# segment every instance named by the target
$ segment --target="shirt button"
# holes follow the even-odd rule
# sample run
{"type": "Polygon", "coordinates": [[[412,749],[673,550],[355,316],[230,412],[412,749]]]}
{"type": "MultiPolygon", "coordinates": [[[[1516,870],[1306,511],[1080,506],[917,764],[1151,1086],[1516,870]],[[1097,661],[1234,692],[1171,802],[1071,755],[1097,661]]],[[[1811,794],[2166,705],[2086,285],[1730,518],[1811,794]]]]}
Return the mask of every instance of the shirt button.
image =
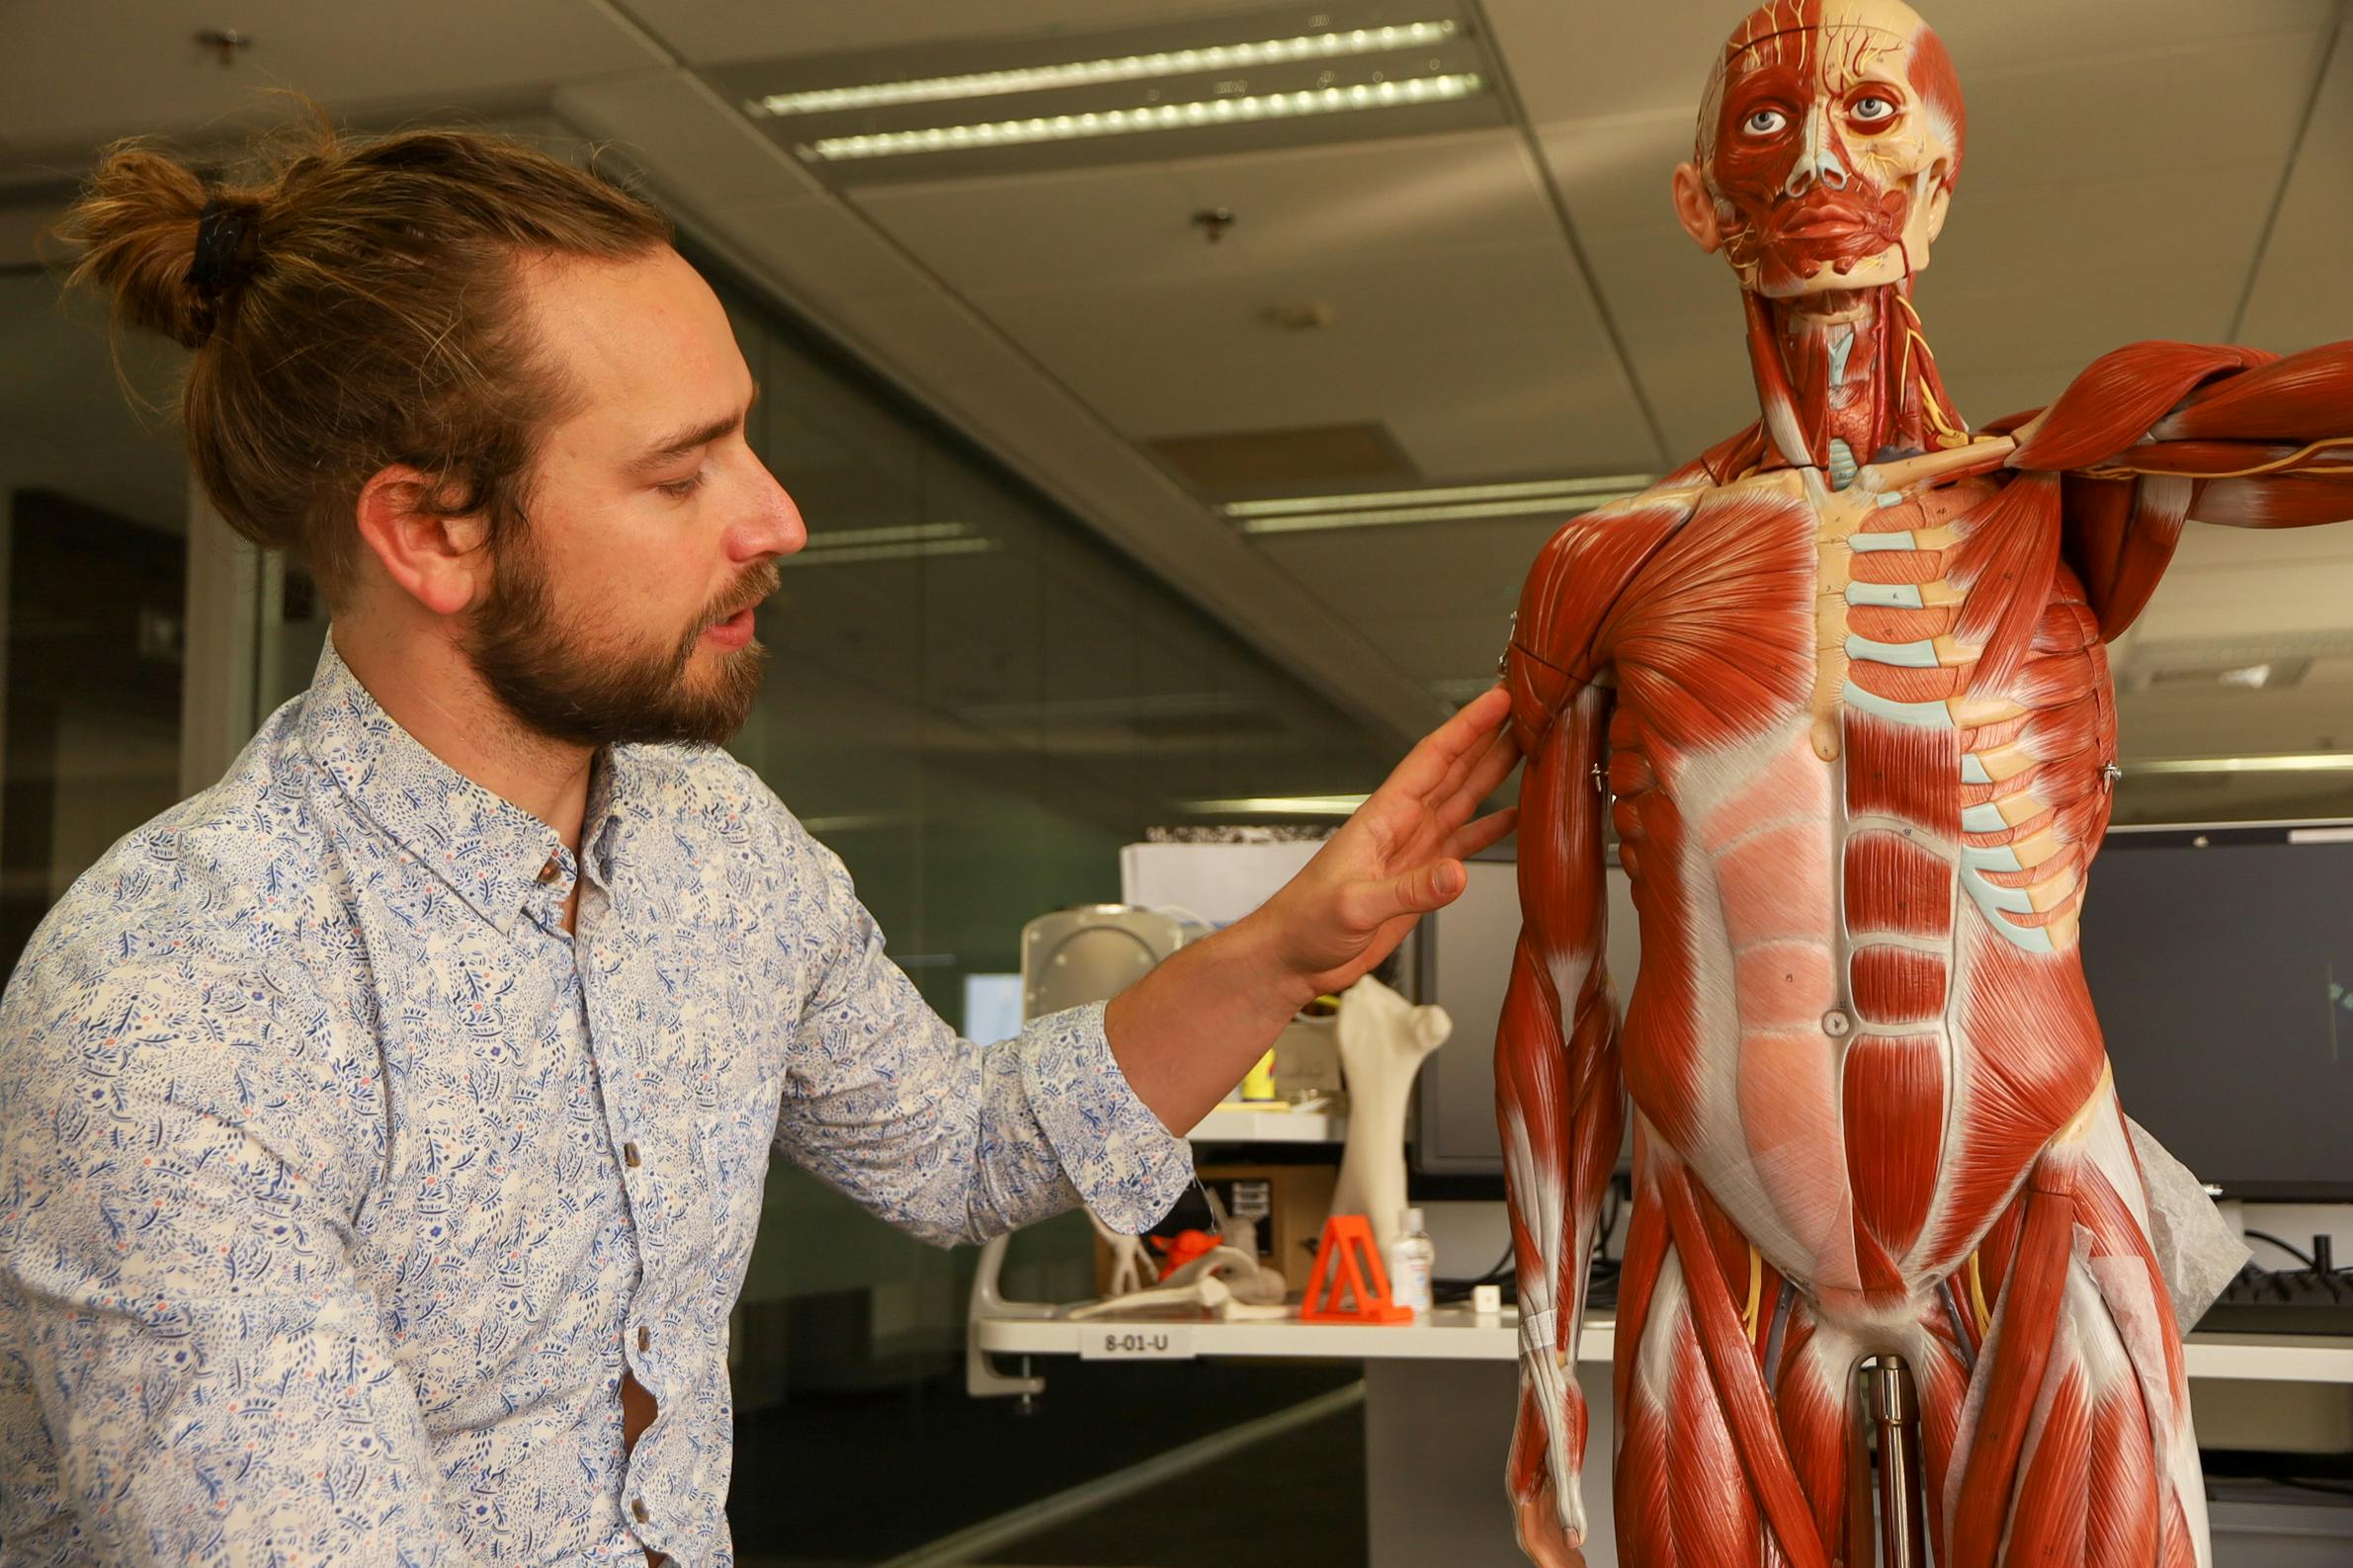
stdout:
{"type": "Polygon", "coordinates": [[[631,1501],[631,1514],[636,1521],[641,1524],[649,1521],[649,1511],[641,1498],[631,1501]]]}
{"type": "Polygon", "coordinates": [[[540,883],[546,884],[553,882],[560,874],[560,867],[558,861],[554,856],[550,856],[540,870],[537,878],[540,883]]]}
{"type": "Polygon", "coordinates": [[[640,1325],[637,1331],[636,1340],[637,1348],[641,1354],[650,1350],[650,1327],[645,1325],[640,1325]]]}
{"type": "Polygon", "coordinates": [[[623,1147],[623,1156],[625,1163],[629,1168],[635,1169],[639,1167],[641,1163],[638,1147],[633,1141],[626,1142],[623,1147]]]}

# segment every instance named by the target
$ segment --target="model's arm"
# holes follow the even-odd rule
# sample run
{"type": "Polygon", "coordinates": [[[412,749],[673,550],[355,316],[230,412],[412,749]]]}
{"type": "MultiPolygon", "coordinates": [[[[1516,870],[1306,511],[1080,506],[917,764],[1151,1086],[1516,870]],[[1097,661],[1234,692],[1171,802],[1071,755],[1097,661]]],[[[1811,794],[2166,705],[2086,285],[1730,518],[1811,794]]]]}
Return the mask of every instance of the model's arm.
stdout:
{"type": "Polygon", "coordinates": [[[1653,497],[1575,520],[1553,538],[1530,574],[1505,666],[1515,732],[1529,759],[1520,801],[1519,868],[1523,919],[1496,1043],[1495,1076],[1521,1313],[1521,1399],[1507,1475],[1522,1548],[1544,1568],[1569,1564],[1585,1530],[1580,1482],[1587,1420],[1575,1367],[1595,1220],[1620,1144],[1624,1114],[1616,1041],[1617,1016],[1603,959],[1606,934],[1602,783],[1612,691],[1596,682],[1609,614],[1643,559],[1688,514],[1683,503],[1653,497]]]}
{"type": "Polygon", "coordinates": [[[2064,551],[2085,587],[2105,638],[2116,638],[2142,611],[2170,559],[2185,519],[2249,529],[2303,526],[2353,519],[2353,341],[2326,345],[2284,358],[2245,348],[2147,341],[2117,350],[2089,366],[2049,409],[2017,424],[2020,444],[2008,461],[2016,469],[2061,473],[2064,551]]]}
{"type": "Polygon", "coordinates": [[[1495,1074],[1520,1302],[1521,1397],[1508,1473],[1524,1550],[1551,1568],[1546,1539],[1556,1528],[1563,1546],[1581,1542],[1585,1526],[1579,1484],[1588,1419],[1574,1371],[1595,1219],[1622,1137],[1623,1101],[1616,1051],[1616,1017],[1603,960],[1606,916],[1599,793],[1592,772],[1603,756],[1609,692],[1586,685],[1537,743],[1523,785],[1519,867],[1524,924],[1515,949],[1496,1046],[1495,1074]]]}

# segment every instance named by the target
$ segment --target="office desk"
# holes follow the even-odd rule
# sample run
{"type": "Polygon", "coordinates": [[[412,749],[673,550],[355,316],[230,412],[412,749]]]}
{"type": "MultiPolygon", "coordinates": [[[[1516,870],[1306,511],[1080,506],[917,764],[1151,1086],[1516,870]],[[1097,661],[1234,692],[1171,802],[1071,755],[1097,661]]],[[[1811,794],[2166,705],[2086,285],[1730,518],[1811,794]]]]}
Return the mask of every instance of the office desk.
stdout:
{"type": "MultiPolygon", "coordinates": [[[[1482,1319],[1462,1308],[1440,1308],[1423,1324],[1391,1326],[1185,1321],[1135,1317],[1088,1324],[1042,1318],[982,1318],[973,1325],[980,1348],[996,1354],[1041,1357],[1119,1353],[1103,1336],[1134,1336],[1134,1355],[1362,1360],[1365,1364],[1370,1568],[1526,1568],[1514,1542],[1503,1490],[1504,1465],[1517,1400],[1517,1319],[1513,1311],[1482,1319]]],[[[2200,1334],[2189,1337],[2186,1364],[2193,1383],[2212,1380],[2353,1384],[2353,1338],[2200,1334]]],[[[1616,1568],[1610,1498],[1614,1406],[1609,1367],[1616,1338],[1609,1314],[1588,1317],[1581,1340],[1578,1378],[1592,1415],[1584,1483],[1589,1527],[1587,1568],[1616,1568]]],[[[2304,1555],[2223,1556],[2218,1561],[2303,1563],[2304,1555]]],[[[2218,1535],[2229,1527],[2226,1513],[2217,1509],[2218,1535]]]]}

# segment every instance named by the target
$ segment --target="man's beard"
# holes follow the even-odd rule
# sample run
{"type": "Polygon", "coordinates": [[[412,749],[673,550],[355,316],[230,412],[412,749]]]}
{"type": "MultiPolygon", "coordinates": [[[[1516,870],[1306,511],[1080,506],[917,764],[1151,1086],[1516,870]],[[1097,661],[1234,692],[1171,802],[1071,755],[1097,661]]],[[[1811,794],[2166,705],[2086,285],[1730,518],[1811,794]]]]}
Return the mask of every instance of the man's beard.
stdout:
{"type": "Polygon", "coordinates": [[[583,636],[578,625],[557,617],[551,579],[528,535],[527,521],[502,544],[491,593],[470,619],[463,646],[473,666],[496,697],[523,723],[552,740],[592,747],[630,743],[723,743],[742,726],[757,696],[768,652],[757,640],[723,654],[714,678],[698,684],[690,676],[691,663],[705,630],[775,592],[781,579],[773,562],[749,570],[669,649],[619,654],[583,636]]]}

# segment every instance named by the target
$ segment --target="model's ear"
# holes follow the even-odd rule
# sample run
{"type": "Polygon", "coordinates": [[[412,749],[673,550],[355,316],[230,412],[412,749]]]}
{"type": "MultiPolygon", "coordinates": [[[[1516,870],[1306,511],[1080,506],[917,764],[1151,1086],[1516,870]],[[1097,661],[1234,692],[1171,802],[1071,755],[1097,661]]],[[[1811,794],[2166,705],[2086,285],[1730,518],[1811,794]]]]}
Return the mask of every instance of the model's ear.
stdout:
{"type": "Polygon", "coordinates": [[[1931,180],[1925,233],[1932,244],[1941,233],[1949,208],[1952,188],[1942,177],[1931,180]]]}
{"type": "Polygon", "coordinates": [[[1693,163],[1685,162],[1676,166],[1672,181],[1673,201],[1678,217],[1685,230],[1704,251],[1714,253],[1722,245],[1722,232],[1714,201],[1699,170],[1693,163]]]}

